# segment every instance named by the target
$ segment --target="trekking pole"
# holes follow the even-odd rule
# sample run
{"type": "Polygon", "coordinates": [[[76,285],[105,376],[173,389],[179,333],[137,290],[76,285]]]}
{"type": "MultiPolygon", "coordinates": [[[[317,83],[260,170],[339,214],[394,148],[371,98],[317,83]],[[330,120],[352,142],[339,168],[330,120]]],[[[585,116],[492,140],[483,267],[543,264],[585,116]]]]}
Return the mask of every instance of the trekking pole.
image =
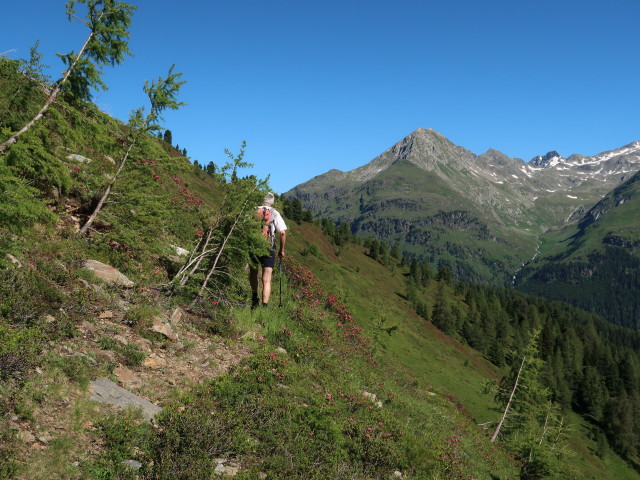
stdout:
{"type": "Polygon", "coordinates": [[[279,274],[280,280],[279,278],[280,288],[279,303],[279,307],[281,307],[283,306],[282,301],[282,277],[283,273],[282,262],[282,258],[280,258],[279,265],[279,274]]]}

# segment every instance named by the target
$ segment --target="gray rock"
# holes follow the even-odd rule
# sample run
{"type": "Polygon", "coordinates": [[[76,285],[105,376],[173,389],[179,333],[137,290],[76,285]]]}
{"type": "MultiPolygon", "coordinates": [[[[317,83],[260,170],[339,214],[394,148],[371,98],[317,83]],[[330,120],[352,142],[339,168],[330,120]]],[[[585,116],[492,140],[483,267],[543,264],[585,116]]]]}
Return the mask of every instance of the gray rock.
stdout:
{"type": "Polygon", "coordinates": [[[113,382],[105,378],[101,378],[91,382],[90,386],[91,396],[91,400],[101,403],[113,405],[123,408],[132,408],[141,409],[143,417],[150,422],[156,414],[160,412],[162,408],[146,399],[138,396],[119,386],[113,382]]]}
{"type": "Polygon", "coordinates": [[[76,161],[82,163],[91,163],[92,159],[83,156],[78,154],[71,154],[66,157],[67,159],[76,161]]]}
{"type": "Polygon", "coordinates": [[[178,246],[172,245],[171,247],[174,249],[175,253],[179,256],[185,256],[189,254],[189,251],[183,248],[178,246]]]}
{"type": "Polygon", "coordinates": [[[12,255],[8,253],[5,256],[6,260],[15,265],[19,268],[23,267],[22,266],[21,262],[15,257],[12,255]]]}
{"type": "Polygon", "coordinates": [[[118,270],[115,268],[95,260],[86,260],[83,266],[90,271],[97,277],[110,284],[123,285],[121,286],[130,287],[134,286],[134,283],[118,270]]]}
{"type": "Polygon", "coordinates": [[[129,459],[123,461],[122,464],[134,470],[138,470],[142,467],[142,463],[138,461],[129,459]]]}

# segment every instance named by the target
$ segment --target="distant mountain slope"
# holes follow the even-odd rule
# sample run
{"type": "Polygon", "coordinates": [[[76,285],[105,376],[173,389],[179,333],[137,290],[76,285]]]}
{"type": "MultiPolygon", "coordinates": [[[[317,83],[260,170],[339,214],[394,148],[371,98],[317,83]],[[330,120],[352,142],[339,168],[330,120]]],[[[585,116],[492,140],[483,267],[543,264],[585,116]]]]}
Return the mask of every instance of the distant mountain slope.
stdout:
{"type": "Polygon", "coordinates": [[[506,285],[521,265],[535,254],[538,236],[548,230],[576,220],[605,194],[640,168],[640,142],[591,157],[573,155],[566,159],[555,152],[536,158],[529,164],[492,149],[479,156],[453,143],[434,130],[419,128],[367,164],[348,172],[332,170],[295,187],[284,195],[299,198],[304,206],[315,214],[350,224],[353,232],[365,236],[374,235],[390,243],[398,242],[405,253],[428,256],[432,261],[449,266],[460,280],[506,285]]]}
{"type": "Polygon", "coordinates": [[[549,234],[543,254],[524,268],[517,278],[517,289],[555,299],[568,301],[589,310],[597,312],[615,323],[635,328],[640,328],[640,218],[640,171],[607,195],[599,202],[587,211],[578,223],[549,234]]]}

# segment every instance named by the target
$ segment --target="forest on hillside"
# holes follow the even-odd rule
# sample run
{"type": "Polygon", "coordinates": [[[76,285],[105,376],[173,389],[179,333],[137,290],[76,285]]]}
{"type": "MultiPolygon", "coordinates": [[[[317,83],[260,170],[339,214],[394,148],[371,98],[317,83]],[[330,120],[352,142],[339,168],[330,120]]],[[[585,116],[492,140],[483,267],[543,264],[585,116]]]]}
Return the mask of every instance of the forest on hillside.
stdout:
{"type": "Polygon", "coordinates": [[[566,301],[587,311],[595,312],[616,324],[637,330],[640,326],[640,297],[637,293],[640,282],[640,259],[625,249],[618,246],[604,245],[604,250],[590,253],[585,260],[549,262],[534,271],[525,267],[520,275],[526,279],[516,287],[522,291],[547,298],[566,301]]]}
{"type": "MultiPolygon", "coordinates": [[[[549,391],[549,398],[564,411],[574,410],[592,424],[592,436],[601,446],[607,442],[622,456],[635,463],[640,451],[640,374],[640,332],[625,325],[614,325],[597,313],[598,308],[580,308],[567,303],[508,289],[456,281],[448,267],[442,264],[435,272],[428,261],[402,255],[397,244],[390,246],[374,238],[362,239],[352,234],[345,222],[339,226],[319,217],[316,221],[338,246],[348,241],[355,241],[366,246],[370,257],[391,268],[395,265],[405,265],[408,269],[406,284],[406,297],[418,314],[444,332],[481,352],[496,366],[516,370],[521,355],[526,349],[532,332],[538,332],[537,355],[543,362],[540,373],[541,381],[549,391]]],[[[574,292],[581,292],[582,302],[599,303],[603,310],[629,319],[629,310],[638,299],[628,289],[620,292],[620,297],[574,288],[574,292]]],[[[630,278],[636,269],[629,267],[629,254],[611,249],[607,262],[601,262],[614,270],[602,283],[618,277],[620,265],[630,278]]],[[[299,210],[295,200],[285,200],[285,206],[299,210]]],[[[552,263],[546,268],[554,272],[552,263]]],[[[599,275],[607,276],[602,268],[599,275]]],[[[558,271],[565,268],[559,264],[558,271]]]]}

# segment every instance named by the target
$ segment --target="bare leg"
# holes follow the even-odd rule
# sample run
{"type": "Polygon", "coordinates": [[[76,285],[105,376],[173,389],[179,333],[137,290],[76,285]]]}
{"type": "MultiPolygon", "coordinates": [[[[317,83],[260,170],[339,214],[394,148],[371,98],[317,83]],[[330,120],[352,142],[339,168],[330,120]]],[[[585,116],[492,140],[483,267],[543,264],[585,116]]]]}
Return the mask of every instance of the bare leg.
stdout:
{"type": "Polygon", "coordinates": [[[252,309],[257,307],[259,304],[258,291],[259,283],[259,279],[258,274],[259,272],[257,268],[250,267],[249,272],[249,281],[252,293],[252,309]]]}
{"type": "Polygon", "coordinates": [[[257,268],[250,267],[249,270],[249,281],[252,292],[257,294],[258,290],[258,284],[259,282],[258,277],[258,273],[259,273],[257,268]]]}
{"type": "Polygon", "coordinates": [[[262,284],[263,289],[262,302],[264,304],[268,304],[271,293],[271,284],[272,274],[273,268],[269,267],[263,267],[262,272],[262,284]]]}

